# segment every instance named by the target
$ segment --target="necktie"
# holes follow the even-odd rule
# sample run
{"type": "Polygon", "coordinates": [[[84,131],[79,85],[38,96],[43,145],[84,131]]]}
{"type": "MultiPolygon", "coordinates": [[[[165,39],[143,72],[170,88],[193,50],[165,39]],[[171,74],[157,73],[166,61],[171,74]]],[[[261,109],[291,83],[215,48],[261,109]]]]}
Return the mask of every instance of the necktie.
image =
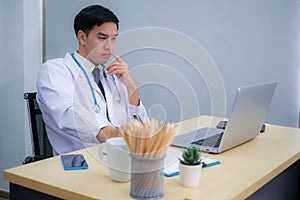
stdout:
{"type": "MultiPolygon", "coordinates": [[[[92,72],[92,73],[94,77],[94,79],[100,89],[105,100],[106,102],[106,98],[104,88],[102,83],[100,79],[100,71],[98,67],[95,67],[93,71],[92,72]]],[[[108,121],[110,121],[108,113],[107,106],[106,107],[106,114],[108,121]]]]}
{"type": "Polygon", "coordinates": [[[93,71],[92,72],[92,73],[94,77],[94,79],[98,86],[101,91],[104,98],[106,100],[105,92],[101,81],[100,78],[100,71],[98,67],[95,67],[93,71]]]}

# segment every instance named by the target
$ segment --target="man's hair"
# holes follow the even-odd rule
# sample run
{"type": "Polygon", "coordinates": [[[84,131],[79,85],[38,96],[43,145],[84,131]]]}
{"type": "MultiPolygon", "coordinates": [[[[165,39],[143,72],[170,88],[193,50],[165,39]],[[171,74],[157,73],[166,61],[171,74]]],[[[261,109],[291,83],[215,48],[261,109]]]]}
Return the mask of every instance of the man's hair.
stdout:
{"type": "Polygon", "coordinates": [[[85,8],[80,11],[76,16],[74,20],[74,25],[73,23],[75,33],[77,36],[78,31],[80,30],[84,31],[87,36],[91,30],[95,25],[100,26],[104,23],[108,22],[112,22],[116,24],[118,30],[119,26],[118,23],[119,21],[117,17],[113,12],[106,8],[102,6],[98,5],[93,5],[85,8]]]}

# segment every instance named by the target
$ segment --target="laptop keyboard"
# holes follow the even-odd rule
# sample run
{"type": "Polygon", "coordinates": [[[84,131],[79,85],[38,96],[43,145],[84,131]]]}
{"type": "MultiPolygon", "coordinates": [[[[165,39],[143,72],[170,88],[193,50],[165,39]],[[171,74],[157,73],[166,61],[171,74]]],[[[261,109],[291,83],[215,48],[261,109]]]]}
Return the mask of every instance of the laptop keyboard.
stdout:
{"type": "Polygon", "coordinates": [[[204,146],[215,147],[215,148],[219,147],[222,137],[224,132],[221,132],[221,133],[202,139],[199,140],[191,143],[191,144],[195,144],[200,146],[204,146]]]}

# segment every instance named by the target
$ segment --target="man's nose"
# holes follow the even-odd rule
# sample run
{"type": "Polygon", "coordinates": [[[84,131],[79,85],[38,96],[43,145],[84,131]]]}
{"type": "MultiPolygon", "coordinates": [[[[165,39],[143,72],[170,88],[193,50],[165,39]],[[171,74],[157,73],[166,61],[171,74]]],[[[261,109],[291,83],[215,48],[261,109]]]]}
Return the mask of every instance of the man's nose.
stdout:
{"type": "Polygon", "coordinates": [[[105,44],[105,49],[111,50],[113,46],[112,43],[111,39],[107,39],[106,43],[105,44]]]}

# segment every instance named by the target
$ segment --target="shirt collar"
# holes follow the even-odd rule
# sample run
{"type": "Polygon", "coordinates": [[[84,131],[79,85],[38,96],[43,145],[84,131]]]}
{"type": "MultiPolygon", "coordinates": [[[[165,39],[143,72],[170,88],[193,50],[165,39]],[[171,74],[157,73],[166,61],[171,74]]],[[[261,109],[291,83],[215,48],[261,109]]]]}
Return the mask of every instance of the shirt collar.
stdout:
{"type": "Polygon", "coordinates": [[[99,67],[102,65],[95,66],[92,62],[85,58],[81,55],[79,53],[75,52],[74,55],[75,57],[85,70],[91,73],[94,69],[96,67],[97,67],[101,70],[103,68],[99,67]]]}

